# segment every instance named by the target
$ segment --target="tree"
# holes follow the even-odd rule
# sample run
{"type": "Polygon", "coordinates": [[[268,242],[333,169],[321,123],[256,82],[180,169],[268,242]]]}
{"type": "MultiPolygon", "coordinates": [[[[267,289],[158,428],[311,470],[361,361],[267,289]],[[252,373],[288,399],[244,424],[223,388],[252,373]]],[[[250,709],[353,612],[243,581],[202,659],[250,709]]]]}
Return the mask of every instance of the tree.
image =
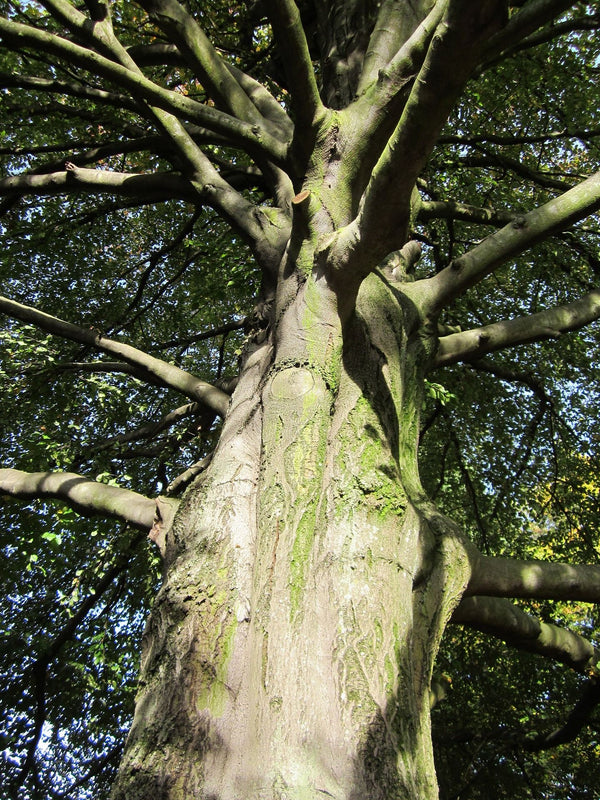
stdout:
{"type": "MultiPolygon", "coordinates": [[[[581,707],[554,733],[526,739],[530,751],[572,739],[588,725],[599,698],[596,655],[586,612],[546,611],[544,602],[595,603],[600,599],[596,539],[571,549],[544,496],[560,505],[559,476],[594,470],[595,441],[577,431],[594,385],[595,320],[600,316],[598,229],[591,216],[600,206],[596,110],[589,107],[599,66],[594,39],[600,20],[593,4],[560,0],[364,2],[265,0],[248,4],[162,0],[125,3],[47,1],[0,4],[5,175],[0,181],[4,271],[6,467],[0,471],[9,532],[32,547],[6,545],[12,564],[9,601],[28,608],[43,577],[47,580],[48,631],[25,665],[33,700],[10,719],[24,731],[9,770],[13,795],[41,796],[40,765],[59,653],[72,652],[63,664],[80,664],[78,625],[90,624],[88,639],[112,692],[129,670],[113,640],[128,622],[101,629],[102,617],[117,611],[135,623],[134,602],[153,586],[143,539],[147,530],[160,551],[163,578],[146,627],[135,713],[112,794],[116,798],[432,798],[438,795],[431,736],[431,707],[446,682],[433,671],[444,631],[463,625],[587,675],[581,707]],[[29,531],[18,534],[13,498],[43,501],[29,531]],[[555,544],[533,553],[538,529],[555,544]],[[40,564],[41,545],[51,549],[51,571],[40,564]],[[115,521],[95,528],[85,518],[96,515],[115,521]],[[64,559],[69,593],[58,574],[64,559]]],[[[78,752],[77,785],[104,765],[92,757],[95,726],[78,752]]],[[[11,628],[8,650],[21,644],[11,628]]]]}

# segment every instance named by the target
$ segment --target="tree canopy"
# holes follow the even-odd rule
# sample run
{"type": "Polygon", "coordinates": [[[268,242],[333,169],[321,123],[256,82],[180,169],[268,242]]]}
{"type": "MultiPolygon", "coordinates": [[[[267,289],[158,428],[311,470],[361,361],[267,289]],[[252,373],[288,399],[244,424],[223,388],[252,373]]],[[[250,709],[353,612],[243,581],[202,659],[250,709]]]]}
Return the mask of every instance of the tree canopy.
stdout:
{"type": "Polygon", "coordinates": [[[595,3],[540,0],[471,4],[458,0],[398,4],[393,2],[164,0],[121,1],[0,1],[0,312],[2,568],[0,662],[3,691],[1,781],[13,798],[107,798],[131,721],[144,620],[161,580],[164,532],[187,489],[210,464],[248,348],[268,337],[279,264],[295,245],[293,232],[328,214],[335,234],[319,245],[336,284],[357,286],[372,273],[410,297],[427,293],[427,323],[435,326],[420,417],[419,468],[427,495],[466,532],[478,555],[474,577],[443,638],[431,688],[433,736],[441,798],[513,797],[591,798],[598,795],[599,712],[598,650],[600,468],[598,339],[600,252],[600,112],[597,101],[600,14],[595,3]],[[309,166],[316,146],[330,155],[335,191],[322,202],[309,166]],[[352,270],[335,269],[352,252],[352,270]],[[515,578],[509,558],[525,565],[515,578]]]}

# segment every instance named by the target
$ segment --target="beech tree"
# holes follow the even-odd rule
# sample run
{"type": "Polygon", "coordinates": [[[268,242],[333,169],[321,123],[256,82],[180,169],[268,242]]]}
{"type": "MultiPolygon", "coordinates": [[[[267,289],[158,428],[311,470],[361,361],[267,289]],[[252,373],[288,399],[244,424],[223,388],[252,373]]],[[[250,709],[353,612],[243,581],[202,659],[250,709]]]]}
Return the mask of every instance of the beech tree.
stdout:
{"type": "MultiPolygon", "coordinates": [[[[597,98],[599,14],[594,4],[569,0],[411,0],[259,0],[247,4],[169,0],[0,2],[2,175],[3,389],[5,609],[16,621],[4,637],[2,669],[16,699],[7,724],[6,784],[14,797],[82,796],[119,754],[129,707],[119,692],[134,668],[125,641],[142,619],[146,595],[156,590],[143,638],[135,711],[111,795],[115,799],[437,798],[431,716],[457,665],[464,682],[487,640],[529,652],[529,666],[548,659],[575,699],[552,731],[540,730],[534,711],[509,740],[529,753],[564,743],[589,730],[600,695],[592,604],[600,601],[596,490],[597,348],[600,183],[597,98]],[[74,778],[52,790],[44,787],[61,757],[74,778]],[[59,689],[78,695],[81,720],[66,719],[59,689]],[[158,588],[147,533],[161,558],[158,588]],[[480,631],[466,647],[456,630],[480,631]]],[[[450,787],[448,758],[439,767],[443,796],[480,797],[477,770],[450,787]]]]}

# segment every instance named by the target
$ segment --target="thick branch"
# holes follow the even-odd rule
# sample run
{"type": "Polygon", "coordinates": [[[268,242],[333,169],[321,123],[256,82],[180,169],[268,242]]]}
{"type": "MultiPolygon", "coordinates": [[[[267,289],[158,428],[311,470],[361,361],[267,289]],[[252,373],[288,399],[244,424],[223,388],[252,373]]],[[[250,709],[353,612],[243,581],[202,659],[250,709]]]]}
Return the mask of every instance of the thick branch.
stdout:
{"type": "MultiPolygon", "coordinates": [[[[134,97],[146,102],[149,108],[140,103],[140,111],[150,113],[169,137],[184,165],[184,171],[190,185],[197,193],[197,198],[216,210],[246,239],[262,268],[272,272],[278,264],[287,234],[284,220],[276,221],[273,214],[268,218],[223,178],[198,146],[177,115],[189,116],[192,109],[201,110],[199,119],[203,118],[207,128],[217,131],[209,121],[225,123],[235,141],[234,129],[248,135],[244,142],[237,140],[253,154],[276,161],[283,161],[286,145],[280,140],[265,131],[265,127],[246,123],[207,106],[202,105],[179,93],[164,89],[145,77],[126,50],[115,38],[110,27],[103,24],[89,29],[84,15],[62,0],[49,0],[49,4],[66,24],[116,59],[112,60],[59,37],[0,17],[0,35],[8,40],[45,50],[128,88],[134,97]],[[262,146],[268,139],[276,149],[262,146]]],[[[229,82],[234,81],[230,71],[226,70],[229,82]]],[[[239,91],[254,108],[240,86],[239,91]]]]}
{"type": "Polygon", "coordinates": [[[227,136],[230,141],[246,148],[251,152],[258,152],[279,164],[285,161],[287,146],[263,129],[235,118],[215,108],[199,103],[180,93],[163,88],[144,76],[86,48],[55,35],[0,17],[0,35],[4,41],[19,48],[28,47],[59,57],[74,65],[101,76],[130,91],[132,96],[146,101],[152,105],[195,122],[210,130],[227,136]]]}
{"type": "Polygon", "coordinates": [[[0,179],[0,196],[17,195],[45,195],[68,194],[81,192],[104,193],[119,196],[143,198],[143,202],[161,202],[171,199],[181,199],[198,203],[198,193],[188,180],[175,173],[158,172],[150,174],[122,173],[78,167],[68,161],[67,167],[64,171],[40,174],[22,174],[0,179]]]}
{"type": "MultiPolygon", "coordinates": [[[[446,0],[439,0],[405,40],[409,30],[400,35],[402,46],[396,54],[378,70],[377,78],[362,90],[362,81],[359,87],[359,96],[345,112],[352,122],[355,138],[356,158],[361,165],[361,192],[368,181],[375,166],[400,119],[403,110],[413,87],[414,81],[426,58],[431,40],[439,25],[446,9],[446,0]]],[[[419,11],[414,3],[409,14],[406,8],[402,16],[405,24],[410,18],[412,26],[417,20],[411,16],[419,11]]],[[[392,26],[395,35],[404,27],[394,19],[392,26]]],[[[388,4],[384,4],[379,14],[388,13],[392,10],[388,4]]],[[[430,3],[425,3],[420,12],[424,14],[430,3]]],[[[362,77],[366,80],[367,70],[362,77]]]]}
{"type": "Polygon", "coordinates": [[[42,472],[38,473],[30,473],[14,469],[0,469],[0,490],[17,498],[30,499],[55,498],[61,500],[79,513],[87,516],[94,515],[113,517],[124,521],[141,530],[149,531],[153,525],[157,508],[156,501],[130,490],[104,484],[88,479],[75,473],[42,472]]]}
{"type": "Polygon", "coordinates": [[[228,110],[233,116],[251,123],[260,124],[268,124],[219,55],[194,18],[182,5],[174,0],[140,0],[140,4],[168,36],[169,40],[178,47],[190,67],[195,71],[203,86],[208,92],[218,107],[228,110]]]}
{"type": "Polygon", "coordinates": [[[504,5],[497,0],[487,0],[474,6],[464,0],[450,0],[445,16],[431,39],[425,60],[415,80],[398,124],[375,167],[364,195],[359,216],[340,238],[339,246],[342,253],[350,247],[359,253],[359,262],[364,270],[363,260],[368,259],[370,268],[392,250],[401,247],[405,242],[409,220],[411,196],[417,179],[458,96],[476,64],[482,44],[501,23],[504,5]]]}
{"type": "Polygon", "coordinates": [[[513,647],[550,658],[585,674],[595,673],[600,656],[591,643],[577,634],[554,625],[545,623],[526,613],[507,600],[482,596],[464,598],[454,613],[451,621],[476,629],[500,639],[513,647]]]}
{"type": "Polygon", "coordinates": [[[226,64],[229,70],[264,118],[272,121],[283,131],[285,140],[290,140],[293,134],[294,126],[288,114],[271,93],[267,90],[263,84],[237,68],[232,64],[226,64]]]}
{"type": "Polygon", "coordinates": [[[109,354],[115,355],[121,359],[142,369],[172,388],[206,405],[222,417],[226,414],[230,398],[224,392],[177,367],[154,357],[129,345],[109,339],[93,328],[83,328],[6,298],[0,296],[0,311],[12,317],[32,324],[57,336],[82,343],[109,354]]]}
{"type": "Polygon", "coordinates": [[[461,361],[473,361],[488,353],[510,347],[547,339],[558,338],[561,334],[581,328],[600,317],[600,290],[594,290],[578,300],[571,303],[526,316],[494,323],[483,327],[441,337],[434,367],[444,366],[461,361]]]}
{"type": "Polygon", "coordinates": [[[576,186],[543,205],[517,218],[513,222],[492,234],[467,252],[453,261],[449,266],[427,281],[429,294],[430,311],[437,312],[501,265],[539,242],[579,221],[600,208],[600,171],[576,186]]]}
{"type": "MultiPolygon", "coordinates": [[[[161,127],[166,132],[184,164],[184,173],[204,201],[221,213],[236,229],[246,237],[264,269],[266,261],[273,261],[261,241],[268,238],[256,218],[259,212],[217,172],[207,155],[200,149],[189,132],[177,116],[148,99],[150,111],[161,127]]],[[[205,66],[213,74],[211,79],[220,92],[229,98],[239,116],[243,106],[254,122],[265,122],[261,116],[194,21],[175,0],[157,0],[151,5],[160,11],[159,16],[183,36],[182,44],[192,46],[193,54],[188,47],[186,52],[199,59],[202,75],[205,66]]],[[[109,21],[89,27],[86,17],[64,0],[44,0],[45,4],[71,29],[90,41],[91,45],[108,54],[111,64],[113,58],[132,75],[140,79],[147,80],[129,53],[115,36],[109,21]]],[[[261,135],[266,126],[254,124],[252,131],[257,135],[261,135]]]]}
{"type": "Polygon", "coordinates": [[[434,6],[443,7],[446,3],[432,0],[421,0],[404,5],[403,12],[400,16],[395,0],[385,0],[380,5],[379,13],[366,50],[362,71],[358,87],[359,94],[377,79],[379,72],[385,68],[403,45],[413,36],[421,23],[434,6]]]}
{"type": "Polygon", "coordinates": [[[565,564],[540,561],[524,561],[513,559],[497,558],[479,554],[472,559],[472,573],[465,595],[485,595],[509,598],[531,598],[600,603],[600,565],[565,564]]]}
{"type": "Polygon", "coordinates": [[[299,11],[294,0],[267,0],[266,4],[270,20],[283,58],[296,128],[300,133],[301,137],[305,137],[307,133],[306,129],[314,129],[325,112],[319,93],[308,45],[299,11]]]}

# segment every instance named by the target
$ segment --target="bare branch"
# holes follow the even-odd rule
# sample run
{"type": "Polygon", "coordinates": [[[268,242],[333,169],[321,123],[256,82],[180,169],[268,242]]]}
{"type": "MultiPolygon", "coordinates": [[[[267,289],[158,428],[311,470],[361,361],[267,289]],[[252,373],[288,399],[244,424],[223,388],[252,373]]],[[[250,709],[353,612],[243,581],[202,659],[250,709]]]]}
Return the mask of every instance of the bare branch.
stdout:
{"type": "MultiPolygon", "coordinates": [[[[586,16],[579,17],[560,23],[553,24],[522,40],[516,45],[503,52],[498,61],[502,60],[506,57],[520,51],[532,48],[550,41],[569,33],[587,31],[594,31],[600,28],[600,14],[597,13],[586,16]]],[[[486,67],[490,66],[489,62],[486,67]]]]}
{"type": "Polygon", "coordinates": [[[78,97],[118,108],[122,108],[139,113],[140,109],[138,104],[128,95],[111,92],[71,80],[70,81],[23,75],[17,75],[0,72],[0,88],[20,88],[78,97]]]}
{"type": "Polygon", "coordinates": [[[255,153],[259,153],[277,163],[284,164],[286,157],[287,145],[256,126],[237,119],[215,108],[200,103],[180,93],[163,88],[143,75],[101,55],[61,37],[0,17],[0,34],[6,42],[21,48],[32,47],[39,51],[48,53],[109,80],[131,92],[132,97],[147,101],[151,105],[195,122],[210,130],[227,136],[230,141],[255,153]]]}
{"type": "Polygon", "coordinates": [[[302,137],[306,137],[306,129],[315,129],[326,112],[320,97],[302,22],[298,8],[294,0],[267,0],[266,4],[269,17],[282,54],[296,127],[302,137]]]}
{"type": "Polygon", "coordinates": [[[509,146],[527,144],[536,144],[565,139],[577,139],[585,141],[600,137],[600,129],[596,128],[588,129],[573,129],[565,128],[538,135],[504,135],[493,133],[486,133],[471,135],[444,135],[437,140],[439,144],[475,145],[488,143],[509,146]]]}
{"type": "Polygon", "coordinates": [[[95,362],[54,362],[46,366],[39,368],[32,368],[22,371],[26,374],[36,374],[58,372],[66,372],[71,371],[93,373],[118,373],[130,375],[140,381],[164,388],[168,388],[164,382],[154,378],[146,371],[124,362],[97,361],[95,362]]]}
{"type": "Polygon", "coordinates": [[[524,561],[506,558],[499,558],[477,554],[472,557],[472,572],[466,595],[487,595],[496,597],[548,599],[596,603],[600,602],[600,565],[565,564],[540,561],[524,561]]]}
{"type": "Polygon", "coordinates": [[[436,313],[458,296],[480,281],[498,267],[541,241],[579,221],[600,208],[600,171],[566,192],[522,216],[517,217],[513,222],[492,234],[458,258],[435,276],[427,280],[430,311],[436,313]]]}
{"type": "Polygon", "coordinates": [[[144,198],[144,202],[162,202],[172,199],[180,199],[198,203],[199,196],[197,191],[188,180],[175,173],[157,172],[145,174],[139,173],[120,173],[79,167],[68,161],[64,171],[40,174],[27,173],[0,179],[0,196],[21,195],[45,195],[68,194],[83,192],[100,193],[107,193],[118,196],[144,198]]]}
{"type": "MultiPolygon", "coordinates": [[[[91,448],[95,452],[107,449],[113,446],[117,446],[140,440],[153,438],[162,431],[171,427],[176,424],[182,419],[197,414],[201,408],[200,404],[196,403],[189,403],[175,409],[162,417],[161,419],[155,422],[149,422],[131,431],[114,436],[91,448]]],[[[214,420],[214,415],[210,417],[214,420]]]]}
{"type": "Polygon", "coordinates": [[[184,346],[186,348],[197,342],[205,340],[229,333],[235,330],[241,330],[250,322],[246,317],[244,320],[227,323],[219,327],[186,337],[173,339],[163,342],[158,343],[156,346],[161,349],[184,346]]]}
{"type": "Polygon", "coordinates": [[[476,206],[454,201],[421,201],[418,207],[417,217],[419,221],[427,222],[432,219],[456,220],[465,222],[500,227],[510,223],[519,215],[515,213],[476,206]]]}
{"type": "Polygon", "coordinates": [[[494,323],[483,327],[441,337],[433,368],[464,361],[473,361],[488,353],[510,347],[547,339],[558,338],[564,333],[579,329],[600,317],[600,290],[595,290],[571,303],[548,309],[535,314],[494,323]]]}
{"type": "Polygon", "coordinates": [[[500,168],[503,172],[509,170],[515,174],[536,185],[548,189],[552,189],[564,192],[571,188],[576,180],[582,177],[567,175],[570,180],[553,177],[553,173],[543,170],[533,169],[516,159],[510,158],[503,154],[496,151],[490,151],[482,147],[478,147],[482,155],[467,155],[459,158],[458,162],[462,166],[487,169],[500,168]]]}
{"type": "Polygon", "coordinates": [[[0,311],[12,317],[32,324],[55,335],[85,344],[103,352],[114,355],[138,367],[172,388],[206,405],[222,417],[226,414],[230,398],[226,393],[177,367],[154,357],[129,345],[109,339],[93,328],[83,328],[6,298],[0,296],[0,311]]]}
{"type": "Polygon", "coordinates": [[[482,596],[464,598],[454,613],[451,621],[476,629],[500,639],[513,647],[550,658],[585,674],[596,674],[600,654],[589,641],[575,633],[541,621],[523,611],[508,600],[482,596]]]}
{"type": "Polygon", "coordinates": [[[277,129],[263,117],[247,95],[194,18],[182,5],[174,0],[140,0],[140,4],[167,35],[171,43],[175,44],[189,65],[195,72],[218,107],[228,110],[233,116],[251,123],[264,125],[271,128],[272,133],[277,133],[277,129]]]}
{"type": "Polygon", "coordinates": [[[182,491],[187,487],[187,485],[206,469],[212,460],[212,453],[211,453],[191,466],[186,470],[175,478],[169,485],[166,490],[167,495],[173,496],[182,491]]]}
{"type": "Polygon", "coordinates": [[[370,268],[392,250],[398,249],[405,243],[410,214],[411,198],[417,177],[433,148],[440,132],[460,92],[475,66],[483,43],[502,22],[503,4],[495,0],[478,3],[475,11],[473,5],[465,0],[450,0],[444,19],[438,26],[430,42],[426,57],[413,85],[399,122],[376,165],[363,197],[359,215],[340,237],[338,245],[341,253],[352,248],[357,254],[361,269],[365,269],[364,259],[370,268]],[[387,236],[382,236],[382,231],[388,231],[387,236]]]}
{"type": "Polygon", "coordinates": [[[372,82],[376,80],[381,70],[385,69],[400,49],[406,52],[405,45],[414,38],[427,15],[434,11],[436,15],[444,10],[446,5],[444,1],[433,2],[429,0],[411,3],[404,11],[402,17],[398,19],[396,3],[391,0],[385,0],[381,4],[377,20],[373,29],[365,55],[363,67],[358,87],[358,94],[362,93],[372,82]]]}
{"type": "Polygon", "coordinates": [[[511,48],[544,25],[550,22],[566,10],[574,5],[573,0],[529,0],[522,7],[495,36],[491,38],[486,48],[484,57],[486,62],[490,61],[498,56],[504,51],[511,48]]]}
{"type": "Polygon", "coordinates": [[[156,511],[156,501],[130,490],[108,485],[91,480],[75,473],[63,472],[48,472],[30,473],[14,469],[0,469],[0,490],[17,498],[30,499],[56,498],[64,502],[79,513],[86,516],[97,515],[117,518],[130,524],[140,530],[148,531],[153,527],[156,511]]]}
{"type": "Polygon", "coordinates": [[[137,533],[126,548],[119,553],[111,565],[95,583],[94,587],[66,623],[52,640],[45,644],[32,666],[32,689],[35,703],[34,724],[23,763],[16,781],[17,786],[22,785],[30,772],[35,769],[35,755],[39,744],[47,714],[46,690],[49,673],[48,667],[58,655],[65,644],[74,637],[79,626],[120,574],[125,571],[140,541],[140,537],[137,533]]]}
{"type": "Polygon", "coordinates": [[[513,383],[521,383],[528,387],[540,400],[549,405],[552,405],[552,399],[546,391],[542,381],[537,378],[532,374],[512,369],[504,365],[497,364],[486,360],[476,360],[478,361],[467,364],[472,370],[486,372],[495,376],[501,380],[513,383]]]}
{"type": "Polygon", "coordinates": [[[529,738],[524,743],[524,748],[531,753],[558,746],[574,740],[585,726],[590,723],[592,716],[600,702],[600,682],[596,676],[587,682],[581,697],[569,715],[563,726],[548,733],[529,738]]]}
{"type": "MultiPolygon", "coordinates": [[[[145,136],[137,138],[127,139],[119,141],[111,140],[98,144],[92,141],[78,140],[57,142],[53,144],[27,147],[6,147],[0,148],[0,155],[34,155],[58,153],[68,154],[71,161],[79,166],[116,155],[146,151],[159,152],[166,149],[166,143],[164,138],[159,136],[145,136]]],[[[62,171],[66,162],[63,160],[51,163],[46,163],[32,170],[29,174],[45,174],[62,171]]]]}

